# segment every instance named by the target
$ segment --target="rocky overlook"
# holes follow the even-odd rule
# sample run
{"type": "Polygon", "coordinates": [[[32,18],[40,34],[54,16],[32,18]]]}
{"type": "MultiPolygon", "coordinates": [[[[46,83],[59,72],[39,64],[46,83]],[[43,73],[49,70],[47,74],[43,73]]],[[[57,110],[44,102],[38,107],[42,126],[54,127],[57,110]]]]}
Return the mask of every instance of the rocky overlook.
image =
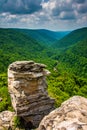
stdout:
{"type": "Polygon", "coordinates": [[[75,96],[71,98],[63,103],[62,103],[61,107],[60,107],[53,111],[47,116],[45,116],[43,120],[42,120],[38,129],[39,130],[87,130],[87,99],[83,97],[77,96],[75,96]]]}
{"type": "MultiPolygon", "coordinates": [[[[6,111],[1,112],[0,115],[0,130],[33,130],[33,128],[37,128],[37,130],[87,130],[87,99],[83,97],[79,96],[76,96],[72,97],[63,103],[62,104],[60,107],[54,110],[54,99],[51,99],[48,95],[47,90],[46,92],[47,85],[46,80],[46,76],[50,74],[50,72],[44,68],[46,68],[47,67],[43,64],[36,63],[33,61],[18,61],[9,65],[8,72],[8,88],[11,98],[12,103],[14,110],[14,112],[6,111]],[[21,126],[17,126],[15,123],[16,118],[17,119],[20,119],[21,126]]],[[[0,98],[0,101],[2,101],[2,98],[0,98]]]]}
{"type": "Polygon", "coordinates": [[[11,98],[12,104],[17,116],[21,117],[25,120],[28,125],[29,123],[28,127],[38,127],[39,124],[43,117],[48,114],[48,113],[54,109],[54,99],[51,99],[48,95],[47,90],[46,92],[47,85],[46,80],[46,76],[50,74],[50,72],[44,68],[47,67],[43,64],[36,63],[32,61],[18,61],[11,64],[10,65],[8,69],[8,87],[11,98]]]}

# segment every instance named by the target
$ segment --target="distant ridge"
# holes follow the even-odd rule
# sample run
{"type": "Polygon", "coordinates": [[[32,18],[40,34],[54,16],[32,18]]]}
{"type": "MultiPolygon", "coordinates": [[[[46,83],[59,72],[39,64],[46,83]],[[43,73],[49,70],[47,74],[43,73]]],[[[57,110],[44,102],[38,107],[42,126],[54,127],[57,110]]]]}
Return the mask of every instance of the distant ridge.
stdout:
{"type": "Polygon", "coordinates": [[[73,31],[64,37],[53,44],[53,47],[58,48],[68,48],[78,42],[83,40],[87,38],[87,27],[83,28],[81,28],[73,31]]]}
{"type": "Polygon", "coordinates": [[[58,31],[58,32],[56,31],[52,31],[44,29],[17,29],[15,30],[20,31],[24,33],[33,38],[39,42],[44,44],[45,45],[51,45],[57,41],[58,40],[62,38],[69,33],[71,32],[67,31],[58,31]]]}

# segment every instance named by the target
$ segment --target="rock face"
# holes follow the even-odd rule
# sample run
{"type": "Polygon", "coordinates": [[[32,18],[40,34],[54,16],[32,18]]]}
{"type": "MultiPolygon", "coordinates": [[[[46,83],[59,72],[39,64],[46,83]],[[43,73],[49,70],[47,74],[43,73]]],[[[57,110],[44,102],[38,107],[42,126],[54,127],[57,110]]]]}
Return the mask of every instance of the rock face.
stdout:
{"type": "Polygon", "coordinates": [[[39,126],[38,130],[87,130],[87,99],[79,96],[75,96],[66,101],[57,109],[53,111],[47,116],[44,117],[39,126]]]}
{"type": "Polygon", "coordinates": [[[5,111],[4,111],[0,113],[0,130],[10,130],[10,128],[14,127],[12,126],[12,124],[13,126],[12,121],[15,115],[15,112],[5,111]]]}
{"type": "Polygon", "coordinates": [[[42,118],[46,115],[51,111],[54,109],[54,99],[50,99],[50,98],[47,93],[46,90],[47,87],[46,78],[45,78],[50,72],[46,70],[45,69],[46,66],[42,64],[36,63],[35,63],[32,61],[19,61],[11,64],[8,69],[8,87],[11,97],[13,108],[15,109],[16,113],[19,117],[22,117],[26,122],[32,126],[37,127],[39,124],[42,118]]]}

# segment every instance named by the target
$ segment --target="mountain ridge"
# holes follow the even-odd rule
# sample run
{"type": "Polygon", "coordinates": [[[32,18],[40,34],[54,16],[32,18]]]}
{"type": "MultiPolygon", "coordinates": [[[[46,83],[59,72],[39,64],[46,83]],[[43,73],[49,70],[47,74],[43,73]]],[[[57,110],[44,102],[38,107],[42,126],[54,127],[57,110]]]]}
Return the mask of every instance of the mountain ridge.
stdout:
{"type": "Polygon", "coordinates": [[[50,46],[59,39],[60,39],[69,33],[71,32],[69,31],[54,31],[43,29],[16,29],[16,30],[24,33],[28,35],[29,36],[30,36],[36,40],[37,42],[41,42],[42,44],[50,46]]]}
{"type": "Polygon", "coordinates": [[[6,66],[10,64],[9,63],[13,62],[14,61],[19,59],[20,60],[30,59],[34,59],[42,56],[41,53],[38,52],[42,52],[46,47],[42,45],[35,40],[21,32],[15,31],[17,30],[7,29],[0,29],[0,65],[1,67],[0,72],[3,71],[4,73],[4,67],[6,71],[6,66]],[[5,64],[4,62],[5,60],[5,64]]]}
{"type": "Polygon", "coordinates": [[[66,36],[59,40],[55,43],[53,45],[54,48],[62,48],[66,49],[70,47],[71,46],[72,46],[79,41],[81,41],[85,39],[86,37],[87,39],[87,27],[82,28],[78,29],[77,29],[71,32],[67,35],[66,36]]]}

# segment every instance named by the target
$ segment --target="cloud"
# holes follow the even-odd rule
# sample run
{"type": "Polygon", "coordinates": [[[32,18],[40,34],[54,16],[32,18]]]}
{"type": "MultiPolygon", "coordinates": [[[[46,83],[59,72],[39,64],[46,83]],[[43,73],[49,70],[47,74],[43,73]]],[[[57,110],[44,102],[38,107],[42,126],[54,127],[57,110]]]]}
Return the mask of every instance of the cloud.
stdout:
{"type": "Polygon", "coordinates": [[[85,3],[86,0],[75,0],[76,3],[85,3]]]}
{"type": "Polygon", "coordinates": [[[73,0],[75,1],[71,0],[65,0],[67,1],[63,0],[56,0],[52,1],[54,0],[49,0],[46,4],[45,1],[42,5],[43,9],[49,13],[49,15],[52,15],[53,17],[58,16],[56,17],[63,19],[61,20],[65,19],[63,20],[68,19],[68,20],[75,19],[76,18],[78,13],[80,14],[81,13],[87,13],[87,0],[73,0]]]}
{"type": "Polygon", "coordinates": [[[57,17],[59,19],[65,20],[66,19],[71,20],[69,19],[74,19],[75,17],[74,10],[73,12],[73,7],[69,0],[66,1],[62,0],[63,1],[59,0],[60,1],[54,0],[55,1],[51,0],[47,3],[43,3],[43,6],[42,6],[44,10],[48,12],[50,16],[51,15],[53,17],[57,17]]]}
{"type": "Polygon", "coordinates": [[[0,0],[0,10],[1,14],[3,12],[8,12],[12,14],[31,14],[35,12],[41,10],[39,9],[43,9],[42,8],[41,4],[42,0],[34,0],[36,1],[30,0],[14,0],[16,1],[10,0],[0,0]]]}
{"type": "Polygon", "coordinates": [[[75,19],[75,14],[72,12],[61,12],[59,18],[65,20],[71,20],[75,19]]]}
{"type": "Polygon", "coordinates": [[[63,14],[62,16],[64,16],[64,14],[67,15],[69,15],[68,12],[72,12],[73,10],[72,5],[70,3],[66,3],[65,1],[59,3],[56,1],[54,9],[52,9],[52,13],[55,17],[56,16],[63,14]]]}
{"type": "Polygon", "coordinates": [[[87,4],[81,4],[77,6],[77,11],[80,13],[87,13],[87,4]]]}
{"type": "Polygon", "coordinates": [[[64,29],[71,28],[69,29],[81,26],[87,25],[87,0],[14,0],[16,1],[10,0],[0,0],[0,28],[3,24],[3,26],[15,27],[32,28],[44,28],[53,29],[66,28],[64,29]]]}

